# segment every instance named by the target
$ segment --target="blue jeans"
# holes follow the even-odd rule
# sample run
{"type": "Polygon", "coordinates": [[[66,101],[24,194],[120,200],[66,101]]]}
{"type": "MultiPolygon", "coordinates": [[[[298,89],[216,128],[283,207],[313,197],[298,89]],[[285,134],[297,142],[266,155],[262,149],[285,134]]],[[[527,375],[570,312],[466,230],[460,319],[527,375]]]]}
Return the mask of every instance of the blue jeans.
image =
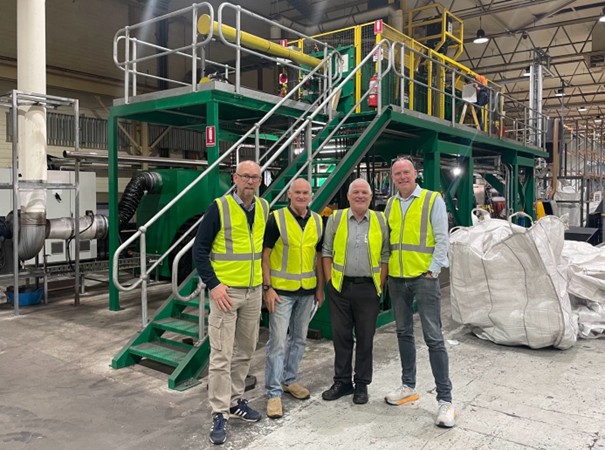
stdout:
{"type": "Polygon", "coordinates": [[[280,397],[282,393],[281,384],[293,384],[296,380],[298,370],[305,348],[305,344],[311,312],[314,300],[314,295],[294,295],[290,296],[279,294],[282,303],[275,303],[276,311],[270,314],[269,323],[270,336],[266,346],[265,375],[265,385],[267,397],[280,397]]]}
{"type": "Polygon", "coordinates": [[[413,302],[415,298],[422,326],[424,340],[429,350],[430,363],[437,390],[437,400],[452,401],[452,386],[449,376],[449,362],[442,332],[440,287],[438,279],[431,279],[422,276],[411,279],[388,277],[388,287],[396,323],[396,329],[402,369],[402,383],[412,388],[416,387],[416,351],[413,318],[413,302]]]}

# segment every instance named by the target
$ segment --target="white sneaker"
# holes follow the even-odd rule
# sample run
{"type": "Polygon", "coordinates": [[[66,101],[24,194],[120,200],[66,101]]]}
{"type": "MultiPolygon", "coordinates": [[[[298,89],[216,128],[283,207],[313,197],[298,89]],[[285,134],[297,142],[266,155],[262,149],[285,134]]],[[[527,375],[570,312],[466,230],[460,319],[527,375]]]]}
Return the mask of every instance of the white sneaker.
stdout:
{"type": "Polygon", "coordinates": [[[439,407],[437,416],[436,421],[436,425],[443,428],[450,428],[456,426],[456,413],[454,408],[451,402],[447,402],[439,399],[439,407]]]}
{"type": "Polygon", "coordinates": [[[418,400],[420,396],[416,390],[404,384],[399,387],[385,396],[385,400],[388,404],[396,406],[411,402],[418,400]]]}

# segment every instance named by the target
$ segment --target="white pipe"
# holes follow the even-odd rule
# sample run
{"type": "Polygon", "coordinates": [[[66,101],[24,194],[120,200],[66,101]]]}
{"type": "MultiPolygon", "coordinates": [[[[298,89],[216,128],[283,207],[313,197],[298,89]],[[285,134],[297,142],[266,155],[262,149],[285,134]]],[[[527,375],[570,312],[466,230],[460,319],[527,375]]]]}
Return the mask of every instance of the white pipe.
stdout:
{"type": "Polygon", "coordinates": [[[323,32],[330,31],[349,26],[361,24],[388,16],[396,9],[392,6],[385,6],[380,8],[366,11],[319,24],[317,25],[306,26],[292,21],[284,17],[279,17],[276,21],[282,25],[300,32],[308,36],[312,36],[323,32]]]}
{"type": "MultiPolygon", "coordinates": [[[[18,65],[17,72],[18,90],[29,93],[46,94],[45,15],[45,0],[18,0],[17,5],[17,51],[18,65]]],[[[18,112],[19,129],[18,144],[19,171],[21,176],[20,181],[34,181],[47,182],[46,143],[46,109],[43,104],[20,106],[18,112]]],[[[44,243],[46,220],[46,189],[20,191],[21,214],[20,219],[19,254],[20,259],[27,260],[37,255],[44,243]]]]}

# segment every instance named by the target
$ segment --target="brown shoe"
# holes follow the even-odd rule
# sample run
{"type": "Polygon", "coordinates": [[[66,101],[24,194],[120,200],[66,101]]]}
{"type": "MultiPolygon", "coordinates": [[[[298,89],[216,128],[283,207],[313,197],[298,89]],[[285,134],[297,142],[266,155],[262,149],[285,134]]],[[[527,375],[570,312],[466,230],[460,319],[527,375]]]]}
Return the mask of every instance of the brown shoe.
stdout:
{"type": "Polygon", "coordinates": [[[273,397],[268,399],[267,404],[267,416],[272,419],[282,418],[283,414],[282,403],[280,397],[273,397]]]}
{"type": "Polygon", "coordinates": [[[310,393],[308,389],[297,383],[294,383],[289,385],[282,384],[283,391],[288,393],[297,399],[302,400],[308,399],[310,397],[310,393]]]}

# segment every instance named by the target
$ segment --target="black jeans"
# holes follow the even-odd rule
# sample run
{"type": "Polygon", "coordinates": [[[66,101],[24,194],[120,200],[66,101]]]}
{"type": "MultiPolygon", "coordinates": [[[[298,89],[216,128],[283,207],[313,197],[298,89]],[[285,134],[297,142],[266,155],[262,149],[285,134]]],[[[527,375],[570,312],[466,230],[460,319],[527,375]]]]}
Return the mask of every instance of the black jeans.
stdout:
{"type": "Polygon", "coordinates": [[[353,345],[356,344],[355,353],[355,360],[354,383],[368,385],[372,382],[373,359],[373,342],[376,326],[376,321],[380,308],[380,301],[374,284],[370,278],[368,282],[354,283],[345,279],[340,293],[329,283],[328,291],[331,322],[335,355],[334,370],[334,381],[350,384],[352,377],[352,367],[353,345]]]}

